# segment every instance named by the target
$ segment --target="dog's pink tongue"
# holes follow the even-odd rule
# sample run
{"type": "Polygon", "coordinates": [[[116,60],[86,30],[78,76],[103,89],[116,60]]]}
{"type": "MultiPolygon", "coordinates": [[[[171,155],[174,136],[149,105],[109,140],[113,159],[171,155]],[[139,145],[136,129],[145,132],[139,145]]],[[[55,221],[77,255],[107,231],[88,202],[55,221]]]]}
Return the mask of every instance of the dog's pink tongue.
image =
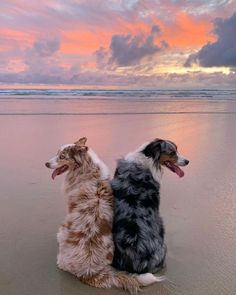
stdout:
{"type": "Polygon", "coordinates": [[[61,174],[67,170],[68,168],[68,166],[67,165],[63,165],[63,166],[58,168],[53,171],[52,175],[52,179],[54,180],[56,176],[61,174]]]}
{"type": "Polygon", "coordinates": [[[173,164],[172,167],[174,171],[179,177],[183,177],[184,175],[184,171],[178,166],[173,164]]]}
{"type": "Polygon", "coordinates": [[[54,180],[56,176],[60,174],[59,172],[60,168],[58,168],[54,170],[52,174],[52,179],[54,180]]]}

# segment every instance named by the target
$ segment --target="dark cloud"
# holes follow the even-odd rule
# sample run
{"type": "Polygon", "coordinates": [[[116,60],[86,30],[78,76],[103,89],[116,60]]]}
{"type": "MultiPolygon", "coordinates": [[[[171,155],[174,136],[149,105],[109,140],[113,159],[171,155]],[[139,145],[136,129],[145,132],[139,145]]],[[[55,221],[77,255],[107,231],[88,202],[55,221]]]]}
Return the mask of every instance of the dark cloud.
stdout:
{"type": "Polygon", "coordinates": [[[26,49],[23,55],[23,62],[26,68],[22,71],[17,73],[5,73],[0,76],[0,82],[11,83],[62,83],[67,77],[72,75],[74,71],[74,67],[75,66],[71,67],[71,71],[61,66],[61,61],[59,52],[60,44],[60,38],[51,36],[53,37],[49,38],[43,38],[38,40],[34,42],[31,48],[26,49]]]}
{"type": "Polygon", "coordinates": [[[160,33],[160,28],[157,26],[153,26],[149,35],[145,36],[141,34],[133,36],[129,34],[130,35],[113,35],[110,46],[110,53],[111,55],[109,60],[109,64],[114,64],[118,66],[128,66],[137,64],[144,58],[149,57],[149,58],[153,56],[157,53],[166,48],[169,45],[165,42],[163,40],[159,46],[154,43],[155,36],[160,33]]]}
{"type": "Polygon", "coordinates": [[[45,57],[53,55],[53,54],[59,50],[60,46],[60,40],[57,38],[53,38],[55,39],[44,40],[40,40],[35,42],[32,50],[38,54],[40,56],[45,57]]]}
{"type": "Polygon", "coordinates": [[[97,50],[96,50],[95,54],[96,60],[96,64],[98,69],[105,69],[108,63],[109,57],[109,53],[105,48],[101,47],[97,50]]]}
{"type": "Polygon", "coordinates": [[[161,31],[159,26],[155,25],[153,25],[151,31],[152,34],[157,34],[158,35],[161,31]]]}
{"type": "Polygon", "coordinates": [[[236,37],[235,39],[236,31],[236,12],[229,18],[224,19],[220,18],[216,19],[214,23],[214,28],[213,32],[217,37],[217,42],[209,43],[202,47],[201,50],[196,53],[189,56],[184,66],[190,66],[195,63],[196,63],[204,67],[224,66],[227,67],[236,67],[236,37]]]}
{"type": "Polygon", "coordinates": [[[24,77],[24,79],[29,80],[31,79],[33,83],[40,80],[40,83],[43,83],[44,78],[52,82],[49,83],[55,82],[55,80],[61,81],[63,79],[61,77],[65,75],[65,70],[61,64],[60,56],[59,52],[60,44],[60,39],[56,37],[49,38],[37,40],[32,46],[32,47],[26,50],[24,58],[24,62],[26,66],[25,70],[22,72],[21,77],[24,77]]]}

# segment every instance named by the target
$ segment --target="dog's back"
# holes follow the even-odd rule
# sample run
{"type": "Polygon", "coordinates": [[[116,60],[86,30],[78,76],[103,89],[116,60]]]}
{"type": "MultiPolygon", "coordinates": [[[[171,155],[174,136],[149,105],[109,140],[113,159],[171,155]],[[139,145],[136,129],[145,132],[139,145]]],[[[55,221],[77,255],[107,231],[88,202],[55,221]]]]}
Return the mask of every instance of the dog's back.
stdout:
{"type": "Polygon", "coordinates": [[[159,215],[159,183],[153,177],[151,171],[140,163],[124,160],[119,161],[112,184],[113,193],[115,198],[115,202],[113,226],[113,238],[115,246],[115,251],[112,265],[121,270],[139,273],[151,272],[155,273],[162,267],[164,260],[166,251],[166,247],[164,243],[164,229],[161,217],[159,215]]]}
{"type": "Polygon", "coordinates": [[[52,176],[53,179],[67,170],[63,190],[68,203],[68,211],[63,224],[60,228],[57,236],[58,240],[59,248],[57,259],[58,267],[75,275],[83,282],[92,286],[103,288],[107,288],[114,287],[126,289],[133,293],[137,292],[141,286],[146,286],[156,282],[162,281],[163,277],[156,277],[149,273],[138,275],[133,275],[115,270],[111,265],[114,247],[112,236],[113,202],[113,196],[107,167],[92,150],[85,146],[86,138],[82,138],[75,144],[64,145],[58,152],[58,154],[45,164],[49,168],[54,169],[52,176]]]}
{"type": "Polygon", "coordinates": [[[113,214],[113,198],[109,182],[108,180],[99,180],[95,177],[90,176],[90,179],[82,178],[82,180],[77,180],[75,184],[69,185],[69,177],[66,177],[65,184],[66,192],[68,203],[68,213],[62,226],[61,226],[57,235],[59,247],[58,260],[58,266],[63,269],[72,273],[79,277],[83,277],[86,273],[90,275],[97,273],[103,269],[106,265],[110,264],[113,256],[113,243],[111,237],[111,226],[113,214]]]}

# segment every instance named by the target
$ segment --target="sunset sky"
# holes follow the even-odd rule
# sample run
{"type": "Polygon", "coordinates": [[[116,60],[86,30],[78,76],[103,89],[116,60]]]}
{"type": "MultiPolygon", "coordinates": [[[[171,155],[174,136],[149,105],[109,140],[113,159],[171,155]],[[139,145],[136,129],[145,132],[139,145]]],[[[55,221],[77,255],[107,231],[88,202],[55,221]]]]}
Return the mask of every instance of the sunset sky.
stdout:
{"type": "Polygon", "coordinates": [[[74,87],[99,87],[146,88],[215,87],[236,88],[236,0],[102,0],[39,0],[0,0],[0,87],[10,87],[17,84],[23,87],[34,84],[47,84],[56,86],[63,85],[70,85],[74,87]]]}

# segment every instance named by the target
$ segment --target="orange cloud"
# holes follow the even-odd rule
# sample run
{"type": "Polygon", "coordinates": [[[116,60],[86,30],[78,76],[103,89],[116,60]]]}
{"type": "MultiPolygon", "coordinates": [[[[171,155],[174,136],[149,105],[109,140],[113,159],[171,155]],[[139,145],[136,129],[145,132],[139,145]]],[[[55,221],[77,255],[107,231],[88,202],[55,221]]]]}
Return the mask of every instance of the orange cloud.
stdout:
{"type": "Polygon", "coordinates": [[[35,38],[32,33],[27,33],[23,31],[14,30],[6,28],[0,28],[0,34],[1,38],[3,38],[7,40],[13,40],[19,42],[27,42],[27,44],[32,44],[35,39],[35,38]]]}
{"type": "Polygon", "coordinates": [[[0,28],[0,50],[1,56],[4,60],[5,66],[6,64],[5,69],[6,71],[19,72],[24,68],[23,64],[23,60],[20,57],[24,51],[27,47],[30,48],[34,42],[35,36],[34,36],[23,31],[21,31],[10,29],[4,28],[0,28]]]}
{"type": "Polygon", "coordinates": [[[98,30],[98,29],[94,31],[93,32],[88,30],[72,31],[63,32],[62,35],[62,42],[60,50],[62,53],[69,54],[90,54],[94,52],[100,47],[107,47],[111,39],[113,32],[105,29],[103,30],[98,30]]]}
{"type": "Polygon", "coordinates": [[[199,47],[210,41],[215,41],[215,36],[211,32],[213,28],[213,24],[209,21],[204,20],[200,19],[196,19],[181,11],[181,12],[176,13],[176,22],[171,26],[161,25],[162,30],[164,39],[169,43],[170,47],[177,47],[190,48],[199,47]]]}
{"type": "Polygon", "coordinates": [[[83,31],[85,32],[64,32],[63,35],[63,39],[60,50],[62,53],[69,54],[90,53],[91,51],[95,51],[98,46],[99,42],[97,41],[97,37],[93,34],[89,32],[83,31]]]}
{"type": "Polygon", "coordinates": [[[128,34],[135,35],[139,33],[143,33],[146,34],[150,33],[151,28],[148,24],[138,21],[132,22],[126,21],[120,18],[117,22],[113,27],[97,28],[91,29],[87,27],[80,27],[80,30],[76,31],[62,31],[62,42],[60,50],[62,53],[69,54],[85,54],[94,53],[97,49],[101,47],[108,48],[110,44],[112,36],[115,34],[122,34],[126,35],[128,34]]]}
{"type": "Polygon", "coordinates": [[[125,19],[120,19],[119,24],[119,31],[116,30],[116,34],[126,34],[124,35],[130,34],[134,35],[140,33],[146,34],[150,33],[151,27],[150,25],[140,21],[134,21],[130,22],[123,20],[125,19]]]}

